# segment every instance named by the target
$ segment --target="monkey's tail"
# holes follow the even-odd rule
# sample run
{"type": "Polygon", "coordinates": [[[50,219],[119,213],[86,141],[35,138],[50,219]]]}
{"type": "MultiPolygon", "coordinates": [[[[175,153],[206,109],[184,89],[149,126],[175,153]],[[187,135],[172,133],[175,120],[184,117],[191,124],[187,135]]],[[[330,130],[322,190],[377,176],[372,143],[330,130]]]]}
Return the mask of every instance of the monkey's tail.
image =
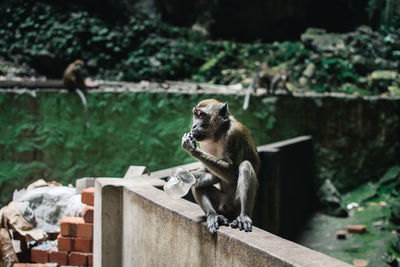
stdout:
{"type": "Polygon", "coordinates": [[[256,81],[259,75],[259,72],[256,72],[256,73],[253,77],[247,89],[243,106],[243,110],[247,110],[247,109],[249,105],[251,91],[255,86],[256,81]]]}
{"type": "Polygon", "coordinates": [[[85,114],[86,120],[86,128],[89,129],[90,127],[90,123],[89,119],[87,103],[86,98],[84,94],[81,90],[77,88],[76,90],[75,88],[75,91],[81,99],[82,103],[84,107],[85,114]]]}

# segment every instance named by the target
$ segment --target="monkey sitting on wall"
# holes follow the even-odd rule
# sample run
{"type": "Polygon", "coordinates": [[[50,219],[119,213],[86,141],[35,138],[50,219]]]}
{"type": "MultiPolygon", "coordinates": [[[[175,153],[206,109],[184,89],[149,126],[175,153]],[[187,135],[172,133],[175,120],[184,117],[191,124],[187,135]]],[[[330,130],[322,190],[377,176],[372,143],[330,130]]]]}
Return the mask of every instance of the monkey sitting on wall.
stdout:
{"type": "Polygon", "coordinates": [[[68,66],[64,72],[63,77],[63,82],[65,87],[70,91],[75,91],[81,99],[84,108],[86,119],[86,128],[90,128],[90,124],[89,119],[87,103],[85,96],[82,90],[85,90],[86,87],[83,76],[84,70],[84,62],[80,59],[76,60],[70,64],[68,66]]]}
{"type": "Polygon", "coordinates": [[[182,147],[192,156],[200,161],[204,165],[202,169],[192,172],[197,180],[191,189],[196,201],[207,215],[207,225],[211,234],[215,233],[221,224],[228,225],[228,218],[233,219],[232,227],[247,231],[252,231],[252,221],[250,217],[253,209],[258,183],[257,177],[261,163],[255,144],[246,128],[230,114],[227,103],[222,103],[214,99],[210,99],[202,101],[193,108],[193,125],[190,133],[186,133],[182,138],[182,147]],[[196,147],[199,141],[200,148],[196,147]]]}

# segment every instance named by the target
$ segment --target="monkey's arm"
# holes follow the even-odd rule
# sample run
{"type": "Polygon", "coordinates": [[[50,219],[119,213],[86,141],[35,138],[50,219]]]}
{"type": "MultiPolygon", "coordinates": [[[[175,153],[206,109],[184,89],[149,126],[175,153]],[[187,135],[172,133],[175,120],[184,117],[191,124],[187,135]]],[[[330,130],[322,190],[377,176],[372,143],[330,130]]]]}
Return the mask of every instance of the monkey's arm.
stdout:
{"type": "Polygon", "coordinates": [[[209,186],[218,183],[219,181],[218,177],[207,171],[206,168],[202,168],[191,172],[195,177],[196,179],[196,183],[193,185],[197,187],[209,186]]]}
{"type": "Polygon", "coordinates": [[[222,179],[228,182],[233,182],[237,179],[237,175],[235,175],[237,172],[236,168],[233,168],[233,161],[226,159],[220,159],[201,150],[197,147],[196,142],[191,133],[188,133],[183,136],[182,140],[182,144],[183,148],[189,152],[191,156],[197,159],[201,162],[212,172],[222,179]]]}

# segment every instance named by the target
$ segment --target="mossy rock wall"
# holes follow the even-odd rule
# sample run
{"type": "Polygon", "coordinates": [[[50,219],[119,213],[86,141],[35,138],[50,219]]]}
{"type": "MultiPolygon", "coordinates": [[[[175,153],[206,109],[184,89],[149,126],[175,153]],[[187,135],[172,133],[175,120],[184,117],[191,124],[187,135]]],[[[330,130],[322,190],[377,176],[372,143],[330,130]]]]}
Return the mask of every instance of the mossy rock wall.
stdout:
{"type": "Polygon", "coordinates": [[[317,184],[323,179],[330,178],[340,190],[350,189],[368,180],[379,178],[387,168],[400,161],[399,153],[400,149],[400,100],[393,100],[374,98],[348,98],[319,96],[313,97],[252,97],[248,111],[242,111],[243,96],[221,95],[203,95],[158,93],[89,93],[87,97],[89,108],[91,128],[85,129],[85,119],[82,105],[78,96],[74,94],[48,92],[24,93],[20,94],[0,92],[0,207],[11,200],[13,190],[24,187],[36,179],[54,180],[64,184],[74,184],[75,179],[83,177],[122,177],[130,165],[146,165],[153,171],[194,161],[181,147],[181,136],[191,128],[191,108],[202,99],[211,97],[228,102],[232,113],[248,127],[257,144],[260,145],[301,135],[312,135],[314,139],[317,184]]]}

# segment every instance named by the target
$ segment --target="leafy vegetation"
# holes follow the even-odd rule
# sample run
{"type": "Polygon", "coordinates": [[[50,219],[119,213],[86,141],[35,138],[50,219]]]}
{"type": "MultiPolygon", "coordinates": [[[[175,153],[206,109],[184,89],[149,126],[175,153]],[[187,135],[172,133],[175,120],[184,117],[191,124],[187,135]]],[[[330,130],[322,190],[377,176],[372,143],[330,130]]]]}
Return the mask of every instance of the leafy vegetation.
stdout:
{"type": "Polygon", "coordinates": [[[360,186],[356,189],[344,194],[342,200],[344,208],[351,203],[357,205],[349,210],[349,216],[344,218],[334,217],[317,213],[307,224],[306,230],[296,241],[306,246],[317,250],[350,263],[357,258],[366,260],[369,266],[397,266],[400,253],[400,238],[399,234],[400,212],[399,198],[400,188],[400,166],[396,165],[387,170],[378,182],[369,182],[360,186]],[[365,225],[367,231],[363,234],[353,234],[347,233],[345,239],[338,239],[335,235],[336,231],[341,230],[346,230],[348,225],[365,225]]]}
{"type": "MultiPolygon", "coordinates": [[[[75,6],[68,6],[40,1],[33,1],[12,0],[3,5],[0,12],[0,56],[20,64],[25,63],[34,65],[36,58],[44,51],[49,52],[63,67],[77,58],[82,58],[86,63],[91,74],[103,79],[133,81],[148,80],[184,80],[225,84],[241,83],[246,85],[255,73],[265,68],[287,72],[289,83],[285,86],[292,91],[313,90],[319,92],[335,92],[367,94],[389,93],[389,87],[399,94],[399,82],[397,77],[380,86],[369,80],[369,75],[377,69],[399,71],[400,45],[399,33],[396,29],[396,14],[391,14],[391,24],[385,24],[380,32],[374,32],[364,27],[352,33],[338,37],[343,39],[343,45],[327,51],[318,51],[318,45],[310,45],[303,41],[267,44],[257,43],[245,44],[232,41],[210,41],[199,33],[186,28],[173,27],[164,23],[158,18],[150,18],[136,11],[111,22],[100,15],[75,6]],[[304,75],[310,65],[314,65],[313,72],[304,75]]],[[[370,0],[369,8],[371,17],[383,3],[376,0],[370,0]]],[[[328,35],[321,34],[321,39],[329,41],[328,35]]]]}

